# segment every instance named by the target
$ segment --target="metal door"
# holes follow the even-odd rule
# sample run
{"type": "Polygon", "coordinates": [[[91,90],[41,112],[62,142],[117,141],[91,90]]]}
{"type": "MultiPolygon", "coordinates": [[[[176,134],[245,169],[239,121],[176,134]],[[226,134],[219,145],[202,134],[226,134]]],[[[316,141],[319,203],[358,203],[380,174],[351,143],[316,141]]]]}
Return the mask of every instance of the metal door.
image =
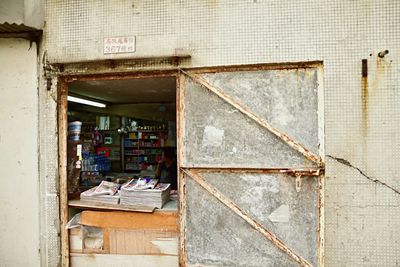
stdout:
{"type": "Polygon", "coordinates": [[[181,71],[179,86],[178,115],[180,212],[181,249],[180,262],[182,266],[306,266],[323,265],[323,204],[323,137],[322,66],[317,64],[282,66],[251,66],[181,71]]]}

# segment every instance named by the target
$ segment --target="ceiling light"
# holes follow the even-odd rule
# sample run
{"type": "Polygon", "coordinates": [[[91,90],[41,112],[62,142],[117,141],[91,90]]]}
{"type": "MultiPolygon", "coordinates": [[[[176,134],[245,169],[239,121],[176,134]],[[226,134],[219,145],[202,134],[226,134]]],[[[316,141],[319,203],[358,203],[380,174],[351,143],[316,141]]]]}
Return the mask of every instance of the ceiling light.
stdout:
{"type": "Polygon", "coordinates": [[[80,98],[71,96],[68,96],[68,101],[82,104],[89,105],[97,107],[104,108],[106,107],[106,104],[93,101],[80,98]]]}

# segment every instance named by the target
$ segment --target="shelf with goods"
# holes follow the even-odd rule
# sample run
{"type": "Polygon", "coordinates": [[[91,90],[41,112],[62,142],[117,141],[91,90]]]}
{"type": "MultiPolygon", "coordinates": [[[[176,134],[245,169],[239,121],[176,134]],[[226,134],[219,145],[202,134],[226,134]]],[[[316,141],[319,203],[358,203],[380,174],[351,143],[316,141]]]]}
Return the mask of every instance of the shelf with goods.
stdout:
{"type": "Polygon", "coordinates": [[[111,116],[92,114],[84,114],[80,116],[91,116],[86,118],[86,120],[82,120],[82,127],[81,138],[83,145],[83,166],[82,171],[102,171],[106,172],[113,171],[121,171],[122,169],[121,159],[122,155],[121,150],[121,136],[118,131],[121,125],[121,118],[117,116],[111,116]],[[107,123],[101,123],[104,119],[107,123]]]}
{"type": "Polygon", "coordinates": [[[93,157],[97,157],[104,158],[104,161],[116,162],[110,165],[103,170],[107,171],[111,171],[113,169],[120,169],[119,165],[121,160],[121,147],[119,139],[115,139],[110,143],[105,143],[103,137],[99,140],[93,140],[92,138],[84,139],[83,142],[83,160],[88,162],[89,170],[93,162],[90,158],[93,157]]]}
{"type": "Polygon", "coordinates": [[[166,147],[166,141],[168,138],[168,131],[162,130],[138,130],[136,131],[131,131],[127,133],[123,140],[124,150],[124,166],[126,171],[139,171],[148,169],[149,167],[154,170],[156,166],[161,159],[162,152],[166,147]]]}

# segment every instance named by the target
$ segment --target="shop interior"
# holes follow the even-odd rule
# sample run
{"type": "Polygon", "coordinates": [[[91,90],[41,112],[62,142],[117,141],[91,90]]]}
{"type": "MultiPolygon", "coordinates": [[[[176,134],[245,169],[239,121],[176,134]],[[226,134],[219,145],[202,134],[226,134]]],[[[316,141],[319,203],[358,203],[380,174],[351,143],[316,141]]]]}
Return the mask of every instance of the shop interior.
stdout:
{"type": "Polygon", "coordinates": [[[161,209],[171,200],[177,200],[176,133],[176,77],[150,77],[115,80],[78,80],[68,84],[68,122],[67,167],[68,197],[69,203],[77,203],[82,206],[89,203],[101,207],[101,205],[119,205],[115,209],[119,207],[134,210],[138,207],[144,206],[161,209]],[[136,196],[129,199],[120,195],[122,186],[132,181],[125,189],[154,189],[155,185],[163,183],[170,184],[168,191],[170,198],[165,197],[163,191],[161,203],[155,203],[143,201],[133,201],[136,196]]]}
{"type": "Polygon", "coordinates": [[[95,259],[113,262],[120,260],[134,266],[143,266],[155,260],[162,262],[161,266],[178,266],[178,213],[177,174],[176,99],[176,76],[164,77],[149,77],[100,80],[77,80],[68,84],[68,99],[67,114],[68,124],[67,147],[67,176],[68,210],[66,216],[68,220],[66,226],[69,258],[72,266],[87,266],[87,260],[95,259]],[[162,241],[162,249],[158,244],[162,241]]]}

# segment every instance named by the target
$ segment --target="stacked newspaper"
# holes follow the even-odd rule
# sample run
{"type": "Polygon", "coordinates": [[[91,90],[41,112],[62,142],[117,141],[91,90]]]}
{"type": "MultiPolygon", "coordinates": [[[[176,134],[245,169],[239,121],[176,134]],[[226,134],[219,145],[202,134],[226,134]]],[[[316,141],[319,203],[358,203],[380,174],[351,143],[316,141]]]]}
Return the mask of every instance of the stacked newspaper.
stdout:
{"type": "Polygon", "coordinates": [[[119,199],[120,197],[118,193],[118,189],[119,185],[118,184],[106,181],[102,181],[99,186],[94,187],[88,190],[81,193],[79,198],[83,201],[88,201],[102,203],[117,204],[119,203],[119,199]]]}
{"type": "Polygon", "coordinates": [[[124,205],[145,206],[158,208],[162,208],[165,203],[169,201],[170,195],[170,184],[162,183],[156,183],[159,181],[157,179],[147,178],[140,178],[138,179],[133,179],[127,183],[122,186],[120,192],[120,204],[124,205]]]}

